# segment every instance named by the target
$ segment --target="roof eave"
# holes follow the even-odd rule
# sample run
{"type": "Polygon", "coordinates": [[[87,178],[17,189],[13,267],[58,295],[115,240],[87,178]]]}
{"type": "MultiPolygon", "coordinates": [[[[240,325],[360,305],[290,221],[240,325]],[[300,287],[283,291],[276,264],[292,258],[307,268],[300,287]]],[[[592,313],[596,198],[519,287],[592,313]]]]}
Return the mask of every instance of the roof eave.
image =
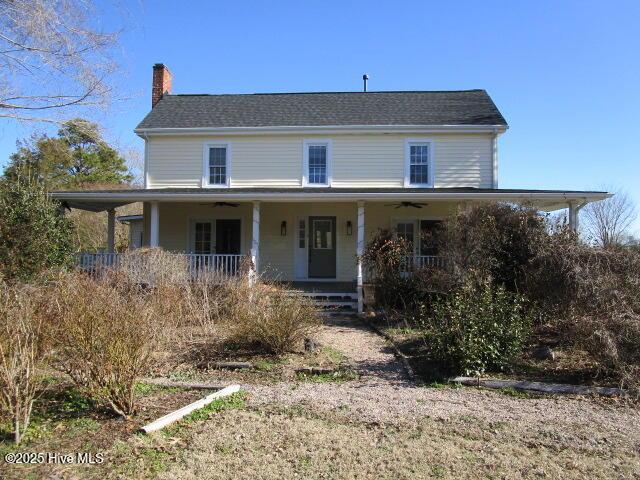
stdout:
{"type": "Polygon", "coordinates": [[[411,201],[425,200],[440,201],[498,201],[520,203],[531,203],[542,210],[550,211],[565,208],[570,202],[587,203],[602,200],[613,195],[606,192],[529,192],[525,193],[509,192],[355,192],[316,193],[306,192],[234,192],[232,188],[224,192],[164,192],[160,189],[156,192],[147,191],[134,193],[136,191],[108,192],[54,192],[50,195],[57,200],[72,202],[89,202],[130,203],[144,201],[196,202],[217,200],[236,201],[305,202],[370,201],[406,200],[411,201]]]}
{"type": "Polygon", "coordinates": [[[200,127],[178,128],[137,128],[133,130],[139,137],[169,135],[224,135],[289,134],[293,133],[306,134],[321,133],[325,134],[338,133],[342,134],[349,133],[455,133],[463,132],[468,133],[504,133],[509,127],[505,124],[497,124],[493,125],[363,125],[291,126],[268,126],[230,127],[200,127]]]}

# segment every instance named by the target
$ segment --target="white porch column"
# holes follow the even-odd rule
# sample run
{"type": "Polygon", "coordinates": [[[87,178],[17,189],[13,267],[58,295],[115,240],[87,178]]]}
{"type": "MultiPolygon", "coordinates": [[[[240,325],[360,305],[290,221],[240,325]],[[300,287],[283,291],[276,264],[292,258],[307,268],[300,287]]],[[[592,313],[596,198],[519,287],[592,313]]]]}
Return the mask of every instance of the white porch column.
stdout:
{"type": "Polygon", "coordinates": [[[578,232],[579,222],[579,211],[583,208],[585,204],[579,204],[576,202],[569,202],[568,206],[569,228],[574,232],[578,232]]]}
{"type": "Polygon", "coordinates": [[[116,209],[112,208],[107,211],[108,216],[107,219],[107,253],[115,253],[115,210],[116,209]]]}
{"type": "Polygon", "coordinates": [[[251,258],[254,268],[253,274],[255,275],[259,270],[259,249],[260,227],[260,201],[253,201],[252,236],[251,258]]]}
{"type": "Polygon", "coordinates": [[[363,201],[359,201],[357,211],[357,250],[356,248],[357,256],[357,286],[358,308],[358,313],[363,313],[363,279],[362,256],[364,252],[365,236],[365,207],[363,201]]]}
{"type": "Polygon", "coordinates": [[[159,246],[159,205],[157,201],[155,201],[150,203],[150,238],[149,246],[153,248],[159,246]]]}

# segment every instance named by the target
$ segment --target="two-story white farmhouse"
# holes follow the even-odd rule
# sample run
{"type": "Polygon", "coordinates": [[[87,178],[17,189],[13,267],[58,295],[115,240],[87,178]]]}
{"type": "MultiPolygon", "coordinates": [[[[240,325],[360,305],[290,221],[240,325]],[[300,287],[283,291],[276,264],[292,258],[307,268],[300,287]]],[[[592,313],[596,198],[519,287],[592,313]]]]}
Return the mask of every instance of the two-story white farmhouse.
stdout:
{"type": "Polygon", "coordinates": [[[60,192],[53,195],[71,207],[109,212],[109,248],[113,249],[114,208],[133,202],[144,202],[142,237],[144,245],[205,257],[234,269],[241,255],[251,255],[256,268],[266,277],[295,282],[334,282],[325,288],[357,291],[361,300],[362,270],[358,258],[366,242],[377,230],[393,228],[414,242],[417,262],[435,261],[432,246],[420,244],[421,232],[433,228],[434,223],[463,203],[486,201],[528,202],[545,211],[569,207],[571,223],[575,226],[580,206],[607,197],[603,192],[498,189],[498,137],[508,129],[507,123],[485,90],[214,95],[171,95],[171,73],[163,64],[153,66],[152,109],[134,131],[145,141],[145,187],[137,190],[60,192]]]}

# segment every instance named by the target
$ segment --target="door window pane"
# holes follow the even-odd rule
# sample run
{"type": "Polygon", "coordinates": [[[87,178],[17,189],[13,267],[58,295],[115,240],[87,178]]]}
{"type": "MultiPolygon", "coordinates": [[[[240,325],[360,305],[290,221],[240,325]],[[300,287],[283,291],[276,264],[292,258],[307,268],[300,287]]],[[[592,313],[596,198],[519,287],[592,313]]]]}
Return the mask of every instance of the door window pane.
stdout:
{"type": "Polygon", "coordinates": [[[299,233],[298,231],[299,239],[299,248],[303,249],[305,248],[306,228],[306,224],[305,220],[300,220],[299,223],[299,233]]]}
{"type": "Polygon", "coordinates": [[[213,147],[209,149],[209,183],[217,185],[226,185],[226,179],[227,171],[226,163],[227,151],[226,147],[213,147]]]}
{"type": "Polygon", "coordinates": [[[398,238],[402,238],[402,239],[406,240],[409,245],[412,246],[414,242],[414,222],[399,222],[396,227],[397,233],[398,238]]]}
{"type": "Polygon", "coordinates": [[[308,148],[308,184],[327,184],[327,145],[310,145],[308,148]]]}
{"type": "Polygon", "coordinates": [[[333,249],[332,240],[332,222],[329,220],[314,220],[313,225],[313,249],[333,249]]]}
{"type": "Polygon", "coordinates": [[[195,222],[195,233],[194,237],[195,241],[194,248],[194,253],[199,254],[207,254],[211,253],[212,227],[211,222],[195,222]]]}
{"type": "Polygon", "coordinates": [[[436,220],[422,220],[420,223],[420,231],[421,235],[420,242],[420,255],[435,256],[438,252],[438,248],[436,235],[437,229],[441,222],[436,220]]]}

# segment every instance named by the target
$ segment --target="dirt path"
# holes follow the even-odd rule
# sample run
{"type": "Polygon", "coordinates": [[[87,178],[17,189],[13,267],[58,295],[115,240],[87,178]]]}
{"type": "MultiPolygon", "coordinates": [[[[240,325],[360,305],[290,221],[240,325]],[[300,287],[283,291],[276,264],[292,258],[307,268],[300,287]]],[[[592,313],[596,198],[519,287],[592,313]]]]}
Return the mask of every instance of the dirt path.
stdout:
{"type": "Polygon", "coordinates": [[[337,318],[324,326],[318,334],[319,342],[345,353],[362,374],[358,380],[339,383],[285,382],[272,385],[242,385],[249,393],[247,410],[224,412],[201,426],[192,438],[182,463],[171,468],[164,479],[231,478],[573,478],[640,478],[640,415],[636,407],[619,402],[575,397],[516,397],[500,392],[468,388],[432,388],[416,385],[409,379],[383,339],[357,322],[337,318]]]}

